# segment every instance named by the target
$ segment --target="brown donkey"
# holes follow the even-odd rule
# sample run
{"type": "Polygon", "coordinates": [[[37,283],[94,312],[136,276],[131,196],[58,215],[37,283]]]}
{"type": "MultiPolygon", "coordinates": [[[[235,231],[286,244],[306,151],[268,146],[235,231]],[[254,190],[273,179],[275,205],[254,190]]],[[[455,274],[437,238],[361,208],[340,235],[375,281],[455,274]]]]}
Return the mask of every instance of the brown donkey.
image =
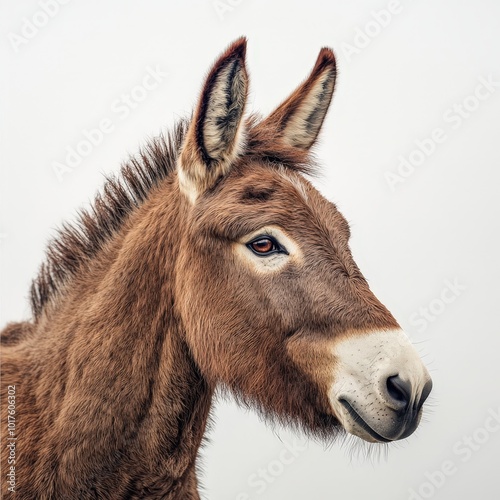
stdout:
{"type": "Polygon", "coordinates": [[[227,388],[241,401],[279,422],[301,428],[310,434],[327,440],[346,431],[370,442],[388,442],[408,437],[416,428],[432,384],[428,372],[392,315],[375,297],[349,253],[349,225],[333,204],[323,198],[302,175],[313,168],[309,152],[318,136],[334,90],[336,71],[333,51],[323,48],[310,75],[268,118],[243,117],[248,89],[244,39],[239,39],[226,50],[210,70],[190,124],[180,123],[170,136],[153,141],[138,157],[130,160],[117,179],[108,180],[90,211],[82,213],[76,226],[65,227],[48,248],[48,257],[32,287],[33,321],[7,325],[2,334],[2,430],[5,434],[2,449],[2,493],[15,490],[17,499],[197,499],[196,460],[216,386],[227,388]]]}

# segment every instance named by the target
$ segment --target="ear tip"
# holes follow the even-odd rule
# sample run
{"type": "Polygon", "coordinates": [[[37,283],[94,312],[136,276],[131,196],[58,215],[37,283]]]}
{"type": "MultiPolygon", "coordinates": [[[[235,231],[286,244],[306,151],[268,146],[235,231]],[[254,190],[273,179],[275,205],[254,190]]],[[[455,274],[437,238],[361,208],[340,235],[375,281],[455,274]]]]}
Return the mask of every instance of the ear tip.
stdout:
{"type": "Polygon", "coordinates": [[[236,57],[237,58],[244,59],[246,54],[247,40],[246,36],[241,36],[241,37],[232,42],[228,47],[223,55],[223,59],[236,57]]]}
{"type": "Polygon", "coordinates": [[[336,60],[335,55],[333,51],[330,47],[323,47],[320,51],[316,63],[316,68],[324,70],[323,69],[329,66],[334,70],[336,69],[336,60]]]}

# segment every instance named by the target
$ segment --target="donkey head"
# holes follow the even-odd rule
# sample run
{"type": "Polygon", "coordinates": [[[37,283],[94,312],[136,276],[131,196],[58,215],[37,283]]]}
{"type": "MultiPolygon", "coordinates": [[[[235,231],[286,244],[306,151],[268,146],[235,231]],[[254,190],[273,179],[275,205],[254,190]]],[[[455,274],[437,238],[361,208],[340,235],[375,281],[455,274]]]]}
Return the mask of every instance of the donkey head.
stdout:
{"type": "Polygon", "coordinates": [[[309,77],[267,119],[243,118],[249,82],[245,66],[245,39],[231,45],[215,64],[208,75],[179,156],[177,172],[185,227],[179,237],[179,256],[176,266],[176,304],[191,353],[205,378],[212,384],[220,383],[231,390],[241,400],[286,423],[297,424],[316,435],[329,436],[342,428],[370,442],[385,442],[408,437],[418,425],[424,400],[431,390],[431,379],[421,360],[390,312],[376,299],[350,254],[348,224],[333,204],[325,199],[302,174],[310,166],[309,151],[316,141],[332,97],[336,75],[335,57],[330,49],[323,48],[309,77]]]}

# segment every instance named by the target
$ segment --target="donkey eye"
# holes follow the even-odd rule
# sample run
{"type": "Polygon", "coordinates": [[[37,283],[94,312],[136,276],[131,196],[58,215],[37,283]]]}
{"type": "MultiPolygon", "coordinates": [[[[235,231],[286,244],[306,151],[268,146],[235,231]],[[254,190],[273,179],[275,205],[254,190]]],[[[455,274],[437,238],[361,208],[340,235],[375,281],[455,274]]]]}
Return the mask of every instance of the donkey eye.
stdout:
{"type": "Polygon", "coordinates": [[[246,245],[253,253],[259,256],[268,256],[272,254],[279,253],[283,253],[288,254],[285,248],[278,243],[273,237],[269,236],[259,236],[250,242],[246,245]]]}

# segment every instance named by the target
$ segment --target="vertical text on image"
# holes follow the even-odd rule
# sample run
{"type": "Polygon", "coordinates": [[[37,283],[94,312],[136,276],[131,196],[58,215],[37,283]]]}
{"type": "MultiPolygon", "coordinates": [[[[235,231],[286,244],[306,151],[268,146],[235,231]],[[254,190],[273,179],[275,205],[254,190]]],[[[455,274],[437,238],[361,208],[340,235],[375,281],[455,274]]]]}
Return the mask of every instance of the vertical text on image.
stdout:
{"type": "Polygon", "coordinates": [[[9,385],[7,388],[7,407],[6,438],[7,466],[6,477],[8,485],[8,491],[15,494],[16,488],[16,449],[17,445],[16,424],[16,385],[9,385]]]}

